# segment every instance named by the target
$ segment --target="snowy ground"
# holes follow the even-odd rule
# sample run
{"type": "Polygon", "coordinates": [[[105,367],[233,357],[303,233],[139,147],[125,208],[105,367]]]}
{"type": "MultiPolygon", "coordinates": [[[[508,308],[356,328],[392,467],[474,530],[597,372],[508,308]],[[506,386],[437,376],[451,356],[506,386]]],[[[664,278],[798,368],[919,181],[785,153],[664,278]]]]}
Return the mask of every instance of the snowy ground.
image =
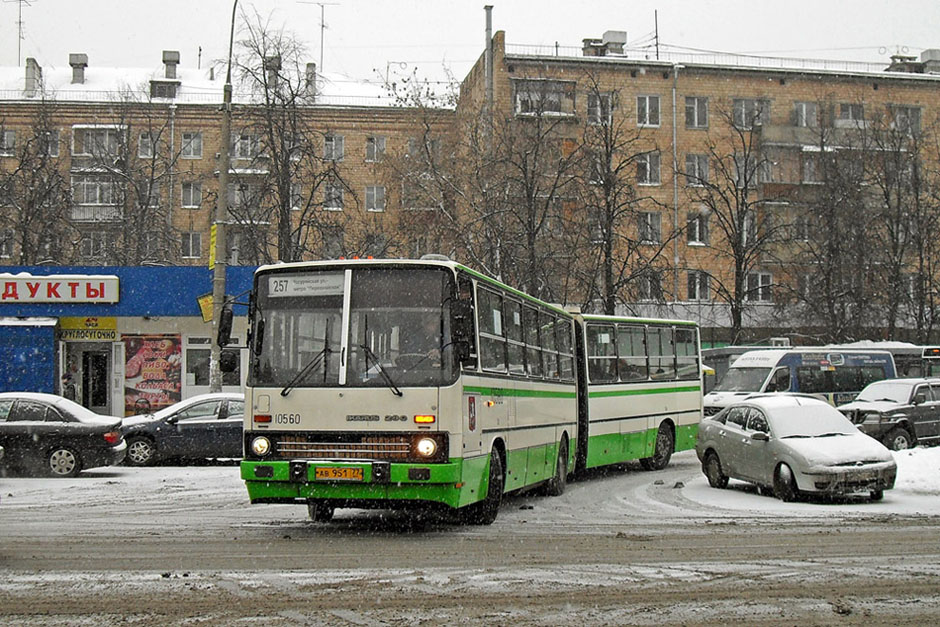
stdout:
{"type": "Polygon", "coordinates": [[[940,446],[896,453],[899,469],[896,487],[877,503],[864,498],[784,503],[733,480],[726,491],[709,488],[693,451],[677,454],[667,470],[649,473],[630,463],[573,483],[561,498],[517,494],[507,499],[494,526],[465,528],[445,521],[413,522],[409,515],[341,509],[332,524],[309,524],[303,506],[249,505],[236,465],[95,469],[74,479],[0,478],[0,623],[33,625],[114,624],[367,625],[460,624],[535,625],[575,622],[584,625],[637,624],[780,624],[940,624],[940,446]]]}

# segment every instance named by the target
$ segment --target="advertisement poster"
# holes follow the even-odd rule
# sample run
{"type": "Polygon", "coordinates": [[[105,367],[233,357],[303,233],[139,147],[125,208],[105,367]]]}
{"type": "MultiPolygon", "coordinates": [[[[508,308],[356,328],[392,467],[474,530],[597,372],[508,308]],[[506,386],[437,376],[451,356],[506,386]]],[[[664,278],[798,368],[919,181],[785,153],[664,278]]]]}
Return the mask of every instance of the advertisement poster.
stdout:
{"type": "Polygon", "coordinates": [[[180,336],[176,334],[153,334],[151,335],[121,335],[125,348],[125,415],[144,414],[152,412],[180,401],[181,397],[181,343],[180,336]]]}

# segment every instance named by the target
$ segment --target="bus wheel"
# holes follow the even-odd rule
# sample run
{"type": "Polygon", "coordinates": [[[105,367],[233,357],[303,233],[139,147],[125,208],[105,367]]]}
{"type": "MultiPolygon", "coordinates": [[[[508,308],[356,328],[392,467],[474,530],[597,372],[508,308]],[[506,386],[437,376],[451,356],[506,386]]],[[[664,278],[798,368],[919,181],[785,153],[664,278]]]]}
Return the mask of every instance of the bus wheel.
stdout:
{"type": "Polygon", "coordinates": [[[310,499],[307,503],[308,515],[311,522],[329,522],[333,517],[335,508],[323,502],[310,499]]]}
{"type": "Polygon", "coordinates": [[[672,430],[666,423],[660,425],[657,434],[655,448],[653,456],[648,458],[644,458],[640,460],[642,467],[647,470],[659,470],[664,469],[668,464],[675,447],[675,439],[672,430]]]}
{"type": "Polygon", "coordinates": [[[505,481],[501,458],[498,451],[495,449],[491,452],[488,478],[487,495],[483,500],[465,507],[463,513],[463,519],[466,523],[478,525],[491,525],[497,517],[502,498],[505,481]]]}
{"type": "Polygon", "coordinates": [[[550,496],[560,496],[564,493],[566,488],[568,468],[567,467],[568,453],[567,449],[568,447],[566,438],[562,438],[559,447],[556,465],[555,476],[546,483],[545,493],[550,496]]]}

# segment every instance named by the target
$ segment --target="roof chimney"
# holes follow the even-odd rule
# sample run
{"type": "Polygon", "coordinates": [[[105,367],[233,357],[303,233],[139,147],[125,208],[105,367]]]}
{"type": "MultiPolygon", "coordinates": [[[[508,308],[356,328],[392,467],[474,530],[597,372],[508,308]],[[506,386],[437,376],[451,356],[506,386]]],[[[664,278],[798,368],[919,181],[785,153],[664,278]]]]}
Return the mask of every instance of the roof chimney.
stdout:
{"type": "Polygon", "coordinates": [[[623,54],[623,48],[627,41],[627,35],[626,31],[617,31],[609,30],[604,32],[602,37],[602,41],[606,48],[608,53],[623,54]]]}
{"type": "Polygon", "coordinates": [[[165,78],[170,79],[177,79],[177,66],[180,60],[180,55],[179,51],[171,51],[165,50],[162,54],[162,60],[165,65],[165,78]]]}
{"type": "Polygon", "coordinates": [[[266,75],[266,80],[268,85],[274,85],[277,81],[278,74],[281,69],[281,57],[277,54],[276,56],[266,57],[265,56],[263,65],[266,75]]]}
{"type": "Polygon", "coordinates": [[[317,64],[312,62],[306,64],[305,79],[305,93],[312,99],[316,98],[317,93],[316,78],[317,64]]]}
{"type": "Polygon", "coordinates": [[[73,69],[71,84],[84,84],[85,80],[85,69],[88,64],[88,58],[87,54],[81,53],[71,53],[69,56],[69,63],[73,69]]]}
{"type": "Polygon", "coordinates": [[[921,54],[921,60],[925,65],[924,71],[928,73],[940,73],[940,49],[925,49],[921,54]]]}
{"type": "Polygon", "coordinates": [[[25,82],[25,86],[24,90],[25,96],[30,97],[34,96],[41,86],[42,80],[42,69],[34,58],[26,58],[25,82]]]}

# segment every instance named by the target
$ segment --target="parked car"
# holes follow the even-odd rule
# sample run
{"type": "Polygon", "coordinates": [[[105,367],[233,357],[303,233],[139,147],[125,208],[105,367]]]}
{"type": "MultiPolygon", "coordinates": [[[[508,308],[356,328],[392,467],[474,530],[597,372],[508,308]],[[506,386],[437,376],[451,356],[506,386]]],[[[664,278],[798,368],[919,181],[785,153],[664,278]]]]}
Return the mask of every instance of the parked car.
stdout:
{"type": "Polygon", "coordinates": [[[242,458],[244,395],[240,393],[213,393],[192,397],[149,415],[128,417],[124,422],[124,436],[128,445],[127,464],[140,466],[171,458],[191,459],[208,458],[242,458]]]}
{"type": "Polygon", "coordinates": [[[940,379],[914,378],[903,378],[874,382],[865,387],[854,401],[838,407],[861,431],[883,442],[889,449],[896,450],[908,449],[919,443],[934,444],[940,442],[940,379]]]}
{"type": "Polygon", "coordinates": [[[880,500],[885,490],[893,488],[898,468],[890,452],[884,445],[860,432],[844,415],[826,402],[805,396],[777,395],[755,395],[731,405],[714,416],[702,419],[695,450],[711,487],[725,488],[730,477],[756,484],[762,492],[771,490],[781,500],[792,501],[801,493],[831,495],[868,492],[872,500],[880,500]]]}
{"type": "Polygon", "coordinates": [[[126,444],[121,434],[121,418],[96,414],[75,402],[59,396],[50,394],[22,392],[18,393],[0,393],[0,445],[6,451],[1,463],[4,467],[30,471],[40,470],[55,477],[74,477],[84,469],[117,464],[123,460],[126,452],[126,444]]]}

